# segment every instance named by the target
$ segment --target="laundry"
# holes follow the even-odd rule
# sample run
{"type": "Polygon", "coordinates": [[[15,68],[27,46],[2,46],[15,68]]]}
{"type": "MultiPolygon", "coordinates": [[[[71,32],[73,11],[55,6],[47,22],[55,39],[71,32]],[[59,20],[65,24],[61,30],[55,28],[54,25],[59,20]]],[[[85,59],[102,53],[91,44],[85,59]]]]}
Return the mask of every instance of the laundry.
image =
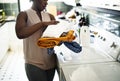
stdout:
{"type": "Polygon", "coordinates": [[[39,38],[38,42],[37,43],[38,46],[42,48],[52,48],[56,46],[60,46],[58,45],[62,42],[70,42],[74,40],[75,39],[74,32],[73,30],[69,30],[66,34],[65,36],[61,36],[57,38],[53,37],[45,37],[39,38]]]}
{"type": "Polygon", "coordinates": [[[64,42],[64,45],[72,51],[76,53],[78,53],[82,51],[82,47],[76,42],[72,41],[74,42],[64,42]]]}
{"type": "MultiPolygon", "coordinates": [[[[78,53],[82,51],[82,46],[80,46],[77,42],[73,41],[74,42],[63,42],[60,44],[64,44],[67,48],[76,53],[78,53]]],[[[53,53],[55,52],[54,48],[47,48],[47,51],[49,55],[55,54],[53,53]]]]}
{"type": "Polygon", "coordinates": [[[47,48],[47,51],[49,55],[51,55],[55,53],[55,52],[54,48],[47,48]]]}

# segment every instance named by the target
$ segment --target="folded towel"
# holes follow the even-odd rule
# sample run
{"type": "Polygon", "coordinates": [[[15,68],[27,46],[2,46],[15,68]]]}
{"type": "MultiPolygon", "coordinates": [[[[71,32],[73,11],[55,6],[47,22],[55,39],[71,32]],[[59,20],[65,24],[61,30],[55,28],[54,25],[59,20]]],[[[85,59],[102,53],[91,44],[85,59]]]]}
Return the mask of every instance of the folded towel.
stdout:
{"type": "Polygon", "coordinates": [[[42,37],[53,37],[57,38],[61,36],[60,35],[64,32],[66,32],[72,29],[71,28],[72,25],[66,21],[59,21],[61,22],[55,25],[49,25],[43,33],[42,37]]]}
{"type": "Polygon", "coordinates": [[[44,48],[52,48],[58,45],[62,42],[70,42],[74,40],[75,38],[74,34],[73,36],[74,32],[73,30],[69,30],[68,33],[67,32],[65,36],[57,37],[59,38],[51,37],[45,37],[39,38],[38,42],[37,43],[38,46],[44,48]]]}

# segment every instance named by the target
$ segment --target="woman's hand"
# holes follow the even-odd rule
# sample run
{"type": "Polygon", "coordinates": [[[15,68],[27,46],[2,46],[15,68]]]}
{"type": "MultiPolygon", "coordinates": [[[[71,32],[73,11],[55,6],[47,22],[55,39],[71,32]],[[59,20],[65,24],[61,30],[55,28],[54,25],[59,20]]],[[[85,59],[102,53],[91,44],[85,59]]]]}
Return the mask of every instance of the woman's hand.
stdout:
{"type": "Polygon", "coordinates": [[[60,21],[52,20],[50,23],[54,25],[54,24],[58,24],[59,22],[60,21]]]}
{"type": "Polygon", "coordinates": [[[43,25],[46,26],[51,25],[55,25],[59,23],[59,21],[54,20],[47,22],[43,22],[43,25]]]}

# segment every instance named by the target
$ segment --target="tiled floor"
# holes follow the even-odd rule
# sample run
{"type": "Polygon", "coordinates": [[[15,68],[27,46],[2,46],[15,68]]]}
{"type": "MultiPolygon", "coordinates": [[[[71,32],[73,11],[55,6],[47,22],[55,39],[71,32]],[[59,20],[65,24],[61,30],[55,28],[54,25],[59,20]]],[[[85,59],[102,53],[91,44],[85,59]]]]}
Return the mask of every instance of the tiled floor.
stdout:
{"type": "MultiPolygon", "coordinates": [[[[21,52],[10,52],[9,51],[8,56],[1,64],[0,62],[0,81],[28,81],[26,76],[24,68],[24,64],[23,53],[21,52]]],[[[59,81],[57,73],[55,75],[54,81],[59,81]]]]}

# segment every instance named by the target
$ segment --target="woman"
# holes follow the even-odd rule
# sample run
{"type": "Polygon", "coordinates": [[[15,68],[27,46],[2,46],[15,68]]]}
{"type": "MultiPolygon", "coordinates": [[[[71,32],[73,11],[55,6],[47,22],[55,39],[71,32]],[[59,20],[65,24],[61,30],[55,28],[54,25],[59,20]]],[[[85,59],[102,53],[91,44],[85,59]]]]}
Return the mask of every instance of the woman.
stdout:
{"type": "Polygon", "coordinates": [[[23,39],[23,43],[25,63],[25,68],[27,76],[29,80],[30,81],[53,81],[54,76],[55,72],[56,64],[56,56],[55,54],[49,55],[46,48],[41,48],[37,46],[37,42],[38,40],[42,35],[44,31],[47,27],[49,25],[55,25],[60,22],[55,20],[54,16],[44,11],[45,7],[46,7],[47,3],[48,0],[31,0],[33,3],[31,8],[25,11],[19,13],[17,17],[16,24],[16,34],[19,39],[23,39]]]}

